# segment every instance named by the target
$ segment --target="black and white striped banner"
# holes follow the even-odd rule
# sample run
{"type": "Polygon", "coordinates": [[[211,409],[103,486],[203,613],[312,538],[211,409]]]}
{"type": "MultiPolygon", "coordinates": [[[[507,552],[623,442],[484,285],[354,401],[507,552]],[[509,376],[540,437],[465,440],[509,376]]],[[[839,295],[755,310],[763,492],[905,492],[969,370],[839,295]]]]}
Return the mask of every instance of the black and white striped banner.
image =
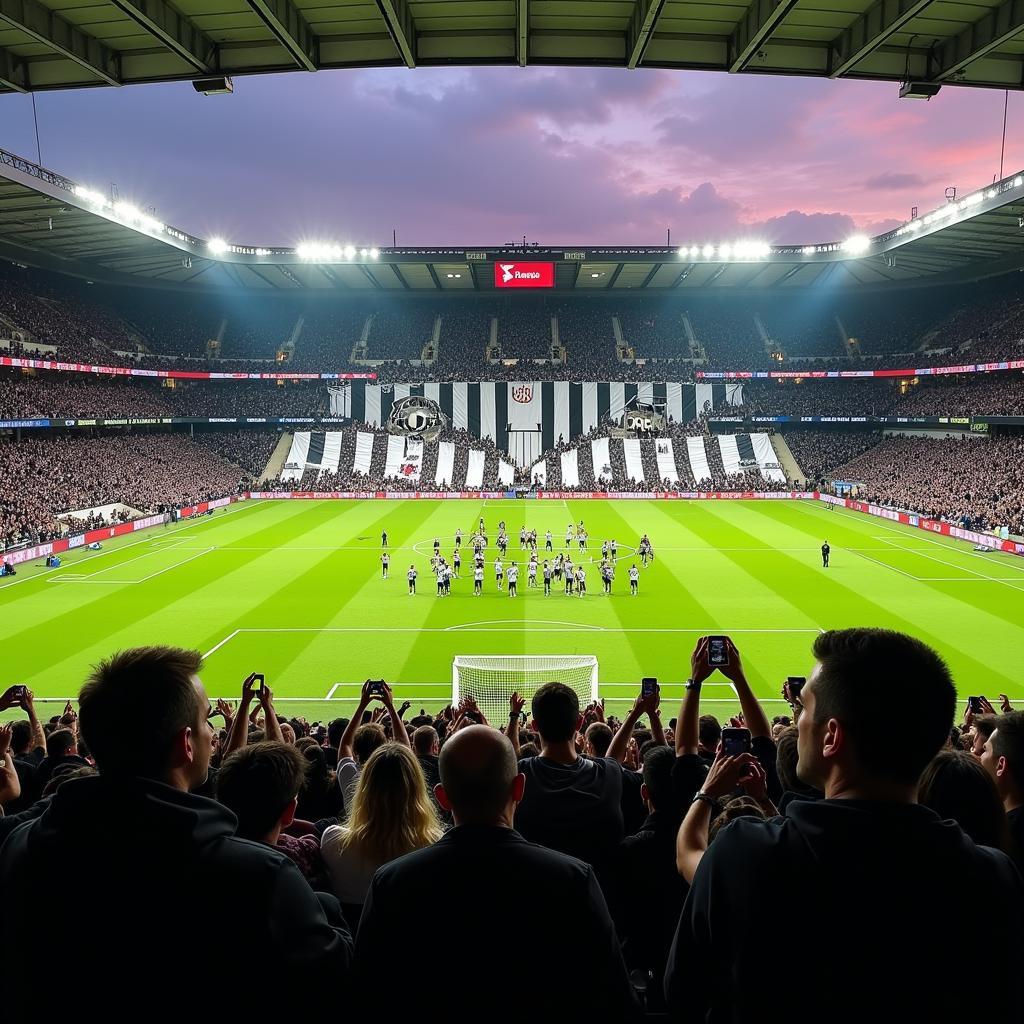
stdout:
{"type": "Polygon", "coordinates": [[[699,383],[649,383],[544,381],[540,382],[439,382],[414,385],[407,384],[379,385],[360,380],[351,382],[350,410],[353,420],[376,426],[385,425],[394,403],[412,394],[435,400],[454,428],[467,430],[473,436],[489,438],[503,451],[510,451],[509,428],[514,432],[540,432],[539,452],[549,450],[561,439],[569,441],[585,434],[606,419],[619,420],[626,409],[637,405],[663,407],[675,423],[688,423],[704,412],[742,402],[743,385],[699,383]]]}

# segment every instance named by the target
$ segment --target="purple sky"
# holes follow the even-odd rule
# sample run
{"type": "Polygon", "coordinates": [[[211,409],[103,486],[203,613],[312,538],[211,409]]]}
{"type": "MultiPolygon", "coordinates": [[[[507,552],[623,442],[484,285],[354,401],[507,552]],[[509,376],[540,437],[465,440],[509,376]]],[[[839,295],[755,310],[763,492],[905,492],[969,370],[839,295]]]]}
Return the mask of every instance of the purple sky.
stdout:
{"type": "MultiPolygon", "coordinates": [[[[543,244],[662,244],[670,226],[674,245],[755,238],[778,244],[836,240],[858,230],[874,234],[904,220],[915,203],[924,212],[941,203],[947,185],[966,191],[990,182],[998,169],[1004,94],[946,86],[932,102],[897,100],[897,85],[769,77],[601,69],[493,68],[340,72],[236,79],[234,96],[204,98],[185,83],[38,95],[43,164],[103,192],[115,181],[121,197],[155,209],[161,219],[206,238],[217,234],[240,244],[290,245],[309,239],[386,245],[397,228],[399,245],[498,244],[524,235],[543,244]]],[[[27,96],[0,97],[0,146],[34,159],[31,102],[27,96]]],[[[1005,173],[1024,168],[1024,96],[1010,94],[1005,173]]]]}

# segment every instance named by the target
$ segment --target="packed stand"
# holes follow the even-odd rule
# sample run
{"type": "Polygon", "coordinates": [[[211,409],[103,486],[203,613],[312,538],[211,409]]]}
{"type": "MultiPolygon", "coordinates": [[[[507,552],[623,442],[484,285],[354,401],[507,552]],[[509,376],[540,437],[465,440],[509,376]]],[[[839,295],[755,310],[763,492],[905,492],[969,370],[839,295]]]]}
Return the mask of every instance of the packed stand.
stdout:
{"type": "Polygon", "coordinates": [[[981,531],[1006,526],[1014,534],[1024,533],[1024,436],[927,438],[900,435],[887,437],[858,457],[835,468],[833,474],[836,479],[863,483],[862,499],[981,531]]]}
{"type": "Polygon", "coordinates": [[[797,464],[803,473],[807,485],[823,489],[826,484],[833,476],[836,468],[850,462],[881,441],[882,433],[874,431],[835,432],[822,430],[786,430],[783,436],[797,464]]]}
{"type": "Polygon", "coordinates": [[[778,959],[751,939],[769,920],[775,949],[805,950],[816,935],[825,946],[785,997],[784,1018],[804,1024],[820,1020],[822,1005],[841,1023],[874,1019],[881,1004],[892,1019],[953,1020],[947,978],[994,976],[985,1004],[995,1021],[1023,1018],[1024,894],[1024,713],[975,697],[958,723],[955,684],[941,656],[917,639],[882,629],[845,629],[814,638],[813,665],[793,664],[781,714],[770,718],[746,676],[757,672],[729,637],[717,641],[728,655],[717,669],[709,636],[698,639],[679,707],[663,710],[659,686],[645,687],[620,720],[558,681],[510,698],[503,720],[490,723],[474,699],[419,713],[385,682],[367,681],[349,716],[321,722],[279,714],[270,678],[248,676],[235,701],[208,697],[199,653],[158,646],[122,651],[99,662],[62,714],[41,722],[31,690],[15,686],[0,695],[0,710],[18,719],[0,729],[0,882],[7,894],[0,971],[12,1018],[28,1018],[52,972],[52,958],[39,957],[68,901],[60,880],[88,873],[74,900],[90,939],[75,949],[77,1013],[89,1019],[109,1009],[109,963],[148,989],[162,984],[168,964],[195,943],[196,921],[179,912],[196,894],[233,886],[244,895],[218,938],[218,971],[197,974],[190,996],[207,1006],[223,998],[224,978],[251,973],[254,948],[273,960],[273,984],[237,986],[232,1010],[246,1016],[285,1016],[298,992],[340,990],[353,1013],[368,1017],[395,985],[394,964],[413,964],[426,979],[459,973],[459,998],[503,1022],[522,1019],[520,1000],[494,1003],[514,967],[552,1020],[629,1022],[657,1012],[672,1020],[762,1022],[778,978],[778,959]],[[949,888],[967,879],[984,916],[987,941],[949,926],[949,888]],[[501,906],[479,896],[495,887],[527,896],[546,922],[525,941],[501,906]],[[710,714],[701,689],[710,680],[735,692],[724,717],[710,714]],[[160,926],[140,944],[136,926],[140,899],[160,926]],[[891,716],[879,709],[879,692],[887,707],[908,708],[894,745],[891,716]],[[824,905],[842,926],[821,923],[824,905]]]}
{"type": "Polygon", "coordinates": [[[195,441],[215,453],[221,458],[239,467],[252,479],[258,479],[263,473],[280,439],[280,433],[256,431],[211,431],[195,435],[195,441]]]}
{"type": "Polygon", "coordinates": [[[0,475],[6,483],[0,499],[0,541],[7,545],[25,541],[36,543],[62,536],[66,527],[57,514],[120,503],[145,515],[234,493],[242,477],[238,467],[224,461],[203,445],[182,434],[139,434],[94,437],[58,436],[0,443],[0,475]]]}

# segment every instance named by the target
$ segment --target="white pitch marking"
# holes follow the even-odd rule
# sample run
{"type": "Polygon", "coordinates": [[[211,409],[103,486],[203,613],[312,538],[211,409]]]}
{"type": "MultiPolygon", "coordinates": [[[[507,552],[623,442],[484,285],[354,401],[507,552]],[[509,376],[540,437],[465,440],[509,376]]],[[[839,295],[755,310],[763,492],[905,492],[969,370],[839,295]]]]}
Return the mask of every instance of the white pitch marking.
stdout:
{"type": "MultiPolygon", "coordinates": [[[[340,683],[335,683],[331,688],[324,699],[325,700],[331,700],[338,689],[342,684],[340,683]]],[[[366,685],[364,684],[358,684],[361,685],[366,685]]]]}
{"type": "Polygon", "coordinates": [[[218,643],[209,651],[202,655],[204,660],[208,658],[222,647],[224,646],[238,634],[239,630],[236,630],[218,643]]]}

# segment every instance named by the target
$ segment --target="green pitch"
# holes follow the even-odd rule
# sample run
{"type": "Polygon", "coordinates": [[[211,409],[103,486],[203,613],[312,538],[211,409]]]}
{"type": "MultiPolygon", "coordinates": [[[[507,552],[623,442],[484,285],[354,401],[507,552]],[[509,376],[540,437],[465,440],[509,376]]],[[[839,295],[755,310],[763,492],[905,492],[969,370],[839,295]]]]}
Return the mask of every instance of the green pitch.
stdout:
{"type": "MultiPolygon", "coordinates": [[[[633,697],[644,674],[659,677],[671,718],[694,642],[703,633],[728,633],[735,639],[757,694],[777,702],[782,679],[810,671],[810,646],[819,629],[857,625],[885,626],[910,632],[938,648],[951,663],[960,692],[1024,697],[1024,560],[1003,554],[975,554],[968,545],[812,502],[492,501],[253,501],[204,518],[108,543],[100,553],[77,549],[54,571],[33,562],[0,584],[3,685],[26,682],[41,699],[74,696],[91,663],[122,646],[165,643],[197,648],[207,655],[203,675],[209,694],[234,699],[249,671],[264,671],[283,713],[325,720],[348,712],[364,678],[383,677],[418,708],[441,708],[450,698],[452,658],[461,654],[586,654],[598,657],[602,693],[617,712],[633,697]],[[518,533],[522,524],[539,532],[553,531],[555,550],[563,550],[566,525],[583,519],[598,559],[602,538],[618,540],[619,560],[612,598],[603,596],[598,568],[586,561],[589,594],[584,598],[529,589],[518,533]],[[508,524],[509,554],[522,568],[517,599],[496,588],[489,549],[483,597],[474,597],[468,539],[482,515],[493,546],[500,518],[508,524]],[[449,561],[458,527],[464,533],[462,575],[447,598],[438,598],[428,564],[435,535],[449,561]],[[641,573],[638,597],[630,597],[627,573],[638,537],[650,535],[657,559],[641,573]],[[381,530],[389,536],[391,579],[381,580],[381,530]],[[408,597],[405,574],[411,563],[419,569],[419,594],[408,597]],[[822,569],[819,548],[825,538],[832,545],[832,566],[822,569]]],[[[737,707],[727,683],[704,689],[704,703],[717,714],[737,707]]]]}

